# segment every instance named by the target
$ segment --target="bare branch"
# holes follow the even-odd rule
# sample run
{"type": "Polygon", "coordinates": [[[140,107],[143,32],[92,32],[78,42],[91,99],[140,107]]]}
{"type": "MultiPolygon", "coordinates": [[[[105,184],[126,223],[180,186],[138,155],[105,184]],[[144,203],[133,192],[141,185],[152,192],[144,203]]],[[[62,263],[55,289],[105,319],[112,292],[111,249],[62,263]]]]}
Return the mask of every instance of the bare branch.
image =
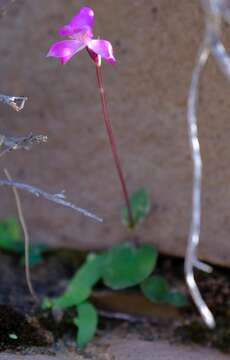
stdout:
{"type": "Polygon", "coordinates": [[[4,180],[0,180],[0,186],[15,187],[15,188],[29,192],[37,197],[42,197],[48,200],[58,204],[72,209],[79,212],[85,216],[89,217],[99,222],[103,222],[103,219],[85,209],[82,208],[75,205],[70,202],[66,201],[65,190],[60,193],[56,193],[54,194],[46,192],[38,188],[31,185],[26,184],[14,181],[4,180]]]}
{"type": "MultiPolygon", "coordinates": [[[[13,186],[12,188],[14,195],[19,218],[24,235],[25,251],[25,268],[26,280],[28,288],[33,298],[38,302],[38,298],[32,285],[31,277],[30,274],[29,253],[29,241],[30,243],[29,235],[25,219],[23,214],[21,202],[17,189],[13,186]]],[[[4,169],[5,174],[8,180],[12,182],[12,179],[7,169],[4,169]]]]}
{"type": "Polygon", "coordinates": [[[25,104],[25,102],[29,99],[26,97],[8,96],[6,95],[0,94],[0,101],[8,105],[14,109],[15,111],[19,111],[23,109],[25,104]]]}
{"type": "Polygon", "coordinates": [[[186,281],[192,297],[200,312],[202,317],[207,325],[212,329],[215,325],[215,321],[212,314],[202,298],[194,277],[194,267],[201,264],[197,259],[197,250],[199,242],[201,219],[201,191],[202,169],[202,160],[200,151],[200,147],[198,135],[197,118],[197,106],[199,90],[199,82],[201,73],[207,61],[210,52],[206,36],[204,42],[199,52],[197,62],[193,72],[191,85],[188,100],[188,105],[187,116],[189,135],[192,156],[194,169],[193,172],[193,202],[192,219],[185,260],[185,269],[186,281]]]}
{"type": "Polygon", "coordinates": [[[205,323],[211,328],[215,327],[215,321],[211,312],[202,298],[194,277],[194,267],[210,273],[212,269],[209,265],[204,264],[198,260],[197,255],[200,238],[201,214],[201,192],[202,170],[202,161],[198,133],[198,125],[197,113],[200,77],[203,69],[207,62],[210,52],[217,61],[220,68],[227,78],[230,79],[230,57],[225,48],[221,40],[221,26],[222,18],[229,22],[230,20],[230,2],[226,0],[201,0],[206,16],[206,28],[204,36],[203,44],[198,55],[198,59],[193,71],[192,80],[188,100],[187,119],[192,158],[193,158],[193,194],[192,219],[185,260],[185,271],[186,281],[192,297],[205,323]]]}
{"type": "Polygon", "coordinates": [[[0,153],[0,157],[4,156],[7,153],[13,150],[18,150],[22,149],[25,150],[29,150],[33,144],[39,144],[44,143],[48,141],[48,137],[43,135],[33,135],[31,132],[28,136],[22,137],[9,137],[0,134],[0,147],[5,146],[4,150],[0,153]]]}

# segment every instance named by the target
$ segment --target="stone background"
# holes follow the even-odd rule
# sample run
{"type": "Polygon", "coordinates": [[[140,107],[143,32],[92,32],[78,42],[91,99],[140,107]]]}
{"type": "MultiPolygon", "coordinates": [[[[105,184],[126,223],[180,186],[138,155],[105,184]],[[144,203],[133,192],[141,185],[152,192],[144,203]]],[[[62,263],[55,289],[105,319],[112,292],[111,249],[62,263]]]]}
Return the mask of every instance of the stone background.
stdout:
{"type": "MultiPolygon", "coordinates": [[[[5,105],[0,105],[1,132],[14,135],[23,135],[30,132],[48,134],[49,144],[34,147],[30,152],[11,153],[2,161],[15,179],[33,184],[47,190],[57,192],[65,187],[69,199],[80,206],[87,208],[104,217],[104,224],[100,225],[69,210],[32,197],[22,193],[24,211],[33,241],[46,242],[55,246],[62,245],[90,249],[107,247],[116,242],[135,239],[156,244],[162,252],[180,256],[184,255],[190,220],[192,168],[189,151],[186,124],[186,102],[193,66],[202,35],[204,23],[199,1],[175,0],[90,0],[86,2],[79,0],[18,0],[10,8],[8,14],[0,20],[1,92],[6,94],[27,95],[29,99],[24,110],[17,114],[5,105]],[[124,166],[130,192],[144,186],[150,191],[153,207],[147,220],[132,234],[120,223],[120,212],[123,202],[101,116],[99,98],[96,86],[95,69],[85,51],[78,55],[67,66],[60,66],[55,59],[45,58],[49,46],[58,38],[57,29],[68,22],[72,16],[83,5],[92,6],[96,13],[95,35],[111,40],[119,63],[115,66],[104,65],[104,77],[112,120],[124,166]]],[[[229,117],[230,95],[230,85],[219,70],[214,60],[210,59],[202,80],[199,114],[200,136],[204,162],[203,219],[200,250],[200,256],[210,262],[230,266],[230,121],[229,117]]],[[[16,214],[13,196],[9,189],[1,189],[0,217],[16,214]]],[[[226,25],[225,32],[226,44],[230,46],[230,32],[226,25]]]]}

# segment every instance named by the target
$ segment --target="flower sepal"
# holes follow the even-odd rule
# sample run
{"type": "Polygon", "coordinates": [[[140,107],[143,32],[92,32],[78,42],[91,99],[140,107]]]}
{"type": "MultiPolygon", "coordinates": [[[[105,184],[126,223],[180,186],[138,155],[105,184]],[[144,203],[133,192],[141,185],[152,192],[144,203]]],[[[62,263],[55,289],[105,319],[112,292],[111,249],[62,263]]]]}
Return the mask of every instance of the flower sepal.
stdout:
{"type": "Polygon", "coordinates": [[[101,56],[97,54],[92,50],[87,47],[88,48],[86,48],[89,55],[91,59],[92,59],[96,66],[101,66],[102,61],[101,60],[101,56]]]}

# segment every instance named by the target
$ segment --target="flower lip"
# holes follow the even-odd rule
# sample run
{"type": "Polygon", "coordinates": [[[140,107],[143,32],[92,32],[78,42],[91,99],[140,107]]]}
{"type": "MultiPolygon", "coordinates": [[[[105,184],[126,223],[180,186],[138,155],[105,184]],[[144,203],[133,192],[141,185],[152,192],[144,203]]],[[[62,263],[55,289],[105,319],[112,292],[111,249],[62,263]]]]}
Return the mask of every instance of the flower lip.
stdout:
{"type": "Polygon", "coordinates": [[[47,57],[55,57],[60,58],[62,64],[63,64],[69,61],[76,53],[80,51],[86,47],[86,44],[83,43],[79,41],[73,40],[65,40],[53,44],[50,49],[47,55],[47,57]]]}
{"type": "Polygon", "coordinates": [[[113,53],[113,49],[111,44],[109,41],[100,39],[92,39],[87,45],[89,49],[98,55],[100,55],[107,63],[111,64],[115,64],[116,62],[116,60],[113,53]]]}
{"type": "Polygon", "coordinates": [[[76,33],[75,33],[71,36],[69,36],[71,39],[81,42],[86,45],[90,42],[89,41],[93,38],[93,33],[89,30],[85,28],[85,29],[82,30],[76,33]]]}

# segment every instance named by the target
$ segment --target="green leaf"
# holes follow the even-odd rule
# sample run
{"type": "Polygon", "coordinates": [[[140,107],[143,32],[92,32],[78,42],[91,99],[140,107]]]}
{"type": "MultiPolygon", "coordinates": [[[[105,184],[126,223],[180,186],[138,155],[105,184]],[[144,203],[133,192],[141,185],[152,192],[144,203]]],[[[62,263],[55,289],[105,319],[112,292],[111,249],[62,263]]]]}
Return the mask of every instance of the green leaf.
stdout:
{"type": "Polygon", "coordinates": [[[144,294],[150,301],[155,302],[161,302],[169,304],[178,307],[183,307],[188,305],[188,301],[185,295],[178,291],[173,291],[169,289],[169,286],[167,282],[164,277],[160,276],[151,276],[142,283],[141,286],[142,291],[144,294]]]}
{"type": "Polygon", "coordinates": [[[105,262],[105,271],[103,275],[104,284],[113,289],[122,289],[136,285],[140,283],[151,274],[155,267],[157,258],[157,251],[153,246],[149,245],[144,245],[138,248],[136,248],[133,244],[125,243],[114,247],[109,251],[108,251],[105,262]]]}
{"type": "MultiPolygon", "coordinates": [[[[132,212],[134,224],[134,226],[139,222],[145,218],[148,214],[150,210],[151,204],[150,197],[149,195],[143,187],[132,194],[130,201],[132,212]]],[[[122,210],[122,220],[124,224],[129,225],[129,220],[127,207],[122,210]]]]}
{"type": "Polygon", "coordinates": [[[78,317],[74,319],[74,323],[78,328],[77,340],[77,344],[79,347],[83,347],[87,345],[94,336],[96,332],[98,323],[98,315],[96,310],[94,306],[88,302],[86,302],[82,304],[81,303],[78,307],[77,305],[78,317]]]}
{"type": "Polygon", "coordinates": [[[8,218],[10,219],[1,220],[0,223],[0,248],[6,251],[10,251],[19,253],[23,253],[24,245],[22,241],[22,237],[21,228],[18,222],[15,218],[8,218]]]}
{"type": "Polygon", "coordinates": [[[164,277],[160,276],[151,276],[142,283],[141,286],[142,291],[146,297],[147,298],[151,301],[154,302],[166,302],[169,291],[169,286],[167,282],[164,277]]]}
{"type": "MultiPolygon", "coordinates": [[[[43,256],[45,252],[48,252],[49,248],[47,245],[43,244],[36,244],[32,245],[32,243],[29,247],[29,266],[32,267],[39,264],[43,262],[43,256]]],[[[20,264],[24,266],[25,262],[25,260],[24,255],[23,255],[20,261],[20,264]]],[[[24,253],[24,250],[23,251],[24,253]]]]}
{"type": "Polygon", "coordinates": [[[187,306],[188,304],[188,300],[186,296],[182,293],[178,291],[170,291],[167,296],[167,303],[174,306],[178,307],[178,308],[187,306]]]}
{"type": "Polygon", "coordinates": [[[47,300],[43,304],[43,308],[46,308],[46,303],[50,305],[50,303],[54,307],[65,309],[73,306],[78,305],[85,301],[90,295],[92,288],[101,277],[103,272],[105,255],[103,254],[96,255],[91,253],[87,258],[86,262],[82,266],[76,273],[70,281],[68,285],[66,290],[62,296],[52,299],[48,303],[47,300]]]}
{"type": "Polygon", "coordinates": [[[52,300],[46,297],[45,297],[42,302],[41,306],[43,310],[51,310],[53,306],[52,300]]]}
{"type": "MultiPolygon", "coordinates": [[[[24,244],[22,234],[21,227],[18,221],[14,218],[9,218],[0,222],[0,249],[7,251],[16,253],[22,256],[20,263],[24,266],[24,244]]],[[[29,249],[29,258],[30,266],[32,266],[42,262],[43,260],[43,253],[48,250],[48,246],[41,244],[30,244],[29,249]]]]}

